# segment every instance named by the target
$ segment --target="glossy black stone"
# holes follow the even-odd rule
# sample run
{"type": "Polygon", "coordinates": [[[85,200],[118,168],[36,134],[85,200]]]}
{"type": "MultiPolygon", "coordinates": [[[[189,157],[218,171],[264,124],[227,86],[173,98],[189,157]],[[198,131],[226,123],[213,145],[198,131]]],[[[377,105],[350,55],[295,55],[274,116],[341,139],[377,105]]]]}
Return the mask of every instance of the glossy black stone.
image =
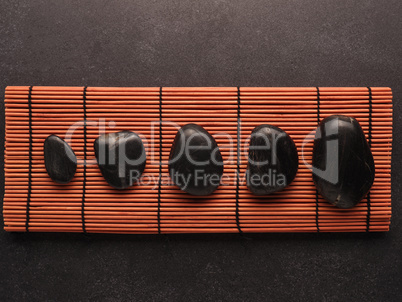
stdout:
{"type": "Polygon", "coordinates": [[[203,196],[208,195],[215,191],[219,185],[223,172],[223,160],[218,146],[214,138],[202,127],[196,124],[187,124],[178,131],[174,140],[170,154],[169,163],[169,173],[174,183],[184,191],[190,194],[203,196]]]}
{"type": "Polygon", "coordinates": [[[327,201],[340,208],[352,208],[362,200],[368,192],[373,183],[375,175],[375,169],[373,157],[363,131],[357,120],[351,117],[340,115],[333,115],[322,120],[316,133],[313,152],[313,179],[318,191],[327,201]]]}
{"type": "Polygon", "coordinates": [[[268,124],[264,124],[257,127],[252,131],[249,144],[248,165],[246,175],[248,189],[255,195],[267,195],[283,189],[293,181],[296,175],[298,168],[298,156],[297,149],[294,142],[288,134],[280,128],[268,124]]]}
{"type": "Polygon", "coordinates": [[[141,177],[146,165],[146,152],[142,140],[136,133],[128,131],[120,131],[122,132],[111,133],[100,136],[95,140],[94,145],[95,155],[101,172],[106,181],[112,186],[118,189],[124,189],[131,186],[141,177]]]}
{"type": "Polygon", "coordinates": [[[64,140],[59,137],[55,135],[51,135],[46,138],[44,145],[44,156],[45,166],[48,174],[52,180],[58,183],[66,184],[71,181],[75,174],[77,166],[77,160],[76,156],[71,148],[64,140]]]}

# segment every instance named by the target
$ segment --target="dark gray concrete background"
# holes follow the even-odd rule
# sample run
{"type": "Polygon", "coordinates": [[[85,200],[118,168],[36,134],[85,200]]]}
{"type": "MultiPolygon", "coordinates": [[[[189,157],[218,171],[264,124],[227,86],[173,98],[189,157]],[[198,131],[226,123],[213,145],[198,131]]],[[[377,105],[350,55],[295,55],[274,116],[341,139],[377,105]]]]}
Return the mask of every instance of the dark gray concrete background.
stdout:
{"type": "MultiPolygon", "coordinates": [[[[116,1],[50,1],[0,1],[0,98],[3,99],[5,85],[161,86],[388,86],[394,91],[394,141],[392,173],[393,215],[390,233],[380,234],[270,234],[250,235],[247,239],[237,235],[191,235],[147,236],[59,234],[11,234],[0,230],[0,301],[17,300],[81,300],[220,301],[402,301],[402,252],[401,169],[401,104],[402,6],[400,0],[386,1],[315,0],[303,1],[116,1]]],[[[1,133],[4,137],[4,121],[2,117],[1,133]]]]}

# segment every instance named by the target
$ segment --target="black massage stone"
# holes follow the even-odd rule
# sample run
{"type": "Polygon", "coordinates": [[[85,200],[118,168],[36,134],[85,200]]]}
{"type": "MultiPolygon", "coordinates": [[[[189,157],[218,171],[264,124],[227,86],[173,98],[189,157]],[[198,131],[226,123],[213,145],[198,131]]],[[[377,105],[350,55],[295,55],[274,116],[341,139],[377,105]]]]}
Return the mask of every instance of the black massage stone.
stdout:
{"type": "Polygon", "coordinates": [[[139,180],[146,166],[146,155],[145,148],[141,139],[136,133],[128,131],[120,131],[122,132],[111,133],[100,136],[95,140],[94,145],[95,154],[100,171],[107,182],[112,186],[118,189],[124,189],[129,187],[139,180]]]}
{"type": "Polygon", "coordinates": [[[249,144],[248,165],[246,175],[248,189],[255,195],[267,195],[282,190],[291,183],[294,179],[298,170],[298,156],[297,149],[294,142],[288,134],[280,128],[268,124],[264,124],[257,127],[252,131],[249,144]]]}
{"type": "Polygon", "coordinates": [[[202,127],[196,124],[187,124],[180,129],[176,135],[171,149],[169,161],[169,173],[174,183],[184,191],[190,194],[204,196],[209,195],[218,188],[223,172],[223,160],[218,146],[214,138],[202,127]]]}
{"type": "Polygon", "coordinates": [[[70,182],[74,176],[76,171],[77,165],[77,159],[75,154],[72,149],[64,140],[59,137],[55,135],[51,135],[46,138],[44,145],[44,156],[45,166],[48,174],[52,180],[58,183],[65,184],[70,182]]]}
{"type": "Polygon", "coordinates": [[[351,117],[340,115],[333,115],[322,120],[316,133],[313,151],[313,167],[318,168],[315,174],[313,170],[313,179],[319,193],[328,201],[337,207],[347,209],[356,206],[367,194],[373,183],[375,175],[375,168],[372,154],[364,133],[360,125],[357,120],[351,117]]]}

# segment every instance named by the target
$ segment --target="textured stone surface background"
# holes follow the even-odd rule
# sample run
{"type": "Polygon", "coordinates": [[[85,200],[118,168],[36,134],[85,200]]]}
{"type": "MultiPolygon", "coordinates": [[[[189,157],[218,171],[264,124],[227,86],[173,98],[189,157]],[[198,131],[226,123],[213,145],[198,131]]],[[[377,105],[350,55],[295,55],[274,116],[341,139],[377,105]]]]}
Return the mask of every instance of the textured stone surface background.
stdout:
{"type": "MultiPolygon", "coordinates": [[[[250,235],[246,238],[236,235],[124,236],[66,234],[10,234],[0,230],[0,300],[36,301],[41,300],[124,300],[215,301],[219,300],[248,301],[266,300],[271,301],[400,301],[402,294],[402,266],[401,155],[402,69],[402,4],[399,0],[385,1],[314,0],[236,1],[129,1],[49,1],[0,1],[0,98],[3,99],[5,85],[165,86],[391,86],[394,93],[393,214],[390,233],[383,234],[272,234],[250,235]]],[[[0,127],[3,140],[4,132],[4,116],[0,127]]]]}

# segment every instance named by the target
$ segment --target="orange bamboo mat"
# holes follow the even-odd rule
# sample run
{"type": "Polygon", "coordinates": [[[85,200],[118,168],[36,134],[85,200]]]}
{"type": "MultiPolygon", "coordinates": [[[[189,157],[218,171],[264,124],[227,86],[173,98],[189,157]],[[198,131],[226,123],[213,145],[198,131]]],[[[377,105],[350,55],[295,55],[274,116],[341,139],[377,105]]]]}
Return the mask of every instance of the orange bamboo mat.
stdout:
{"type": "Polygon", "coordinates": [[[5,188],[3,212],[6,231],[54,232],[87,232],[110,233],[176,233],[295,232],[325,232],[388,231],[390,222],[391,210],[392,93],[389,88],[325,87],[287,88],[237,87],[172,88],[43,87],[14,86],[6,88],[5,101],[6,128],[5,133],[5,188]],[[371,145],[376,169],[375,180],[369,196],[354,208],[346,210],[336,208],[317,195],[310,172],[304,163],[311,163],[314,132],[319,120],[335,113],[355,117],[361,124],[371,145]],[[224,183],[210,196],[194,197],[183,192],[169,182],[167,161],[177,127],[196,122],[215,136],[225,162],[223,179],[224,183]],[[299,154],[299,170],[293,183],[283,191],[265,197],[256,197],[247,190],[244,175],[247,165],[247,139],[254,127],[262,123],[275,125],[285,130],[295,141],[299,154]],[[93,142],[99,134],[98,125],[103,125],[106,133],[127,130],[137,132],[143,139],[147,154],[147,164],[142,183],[123,191],[115,190],[105,182],[96,164],[87,166],[85,183],[83,162],[85,146],[87,160],[94,160],[93,142]],[[56,184],[47,176],[43,156],[43,141],[51,133],[66,139],[66,132],[73,125],[77,125],[70,144],[78,158],[78,166],[74,179],[67,185],[56,184]],[[87,116],[86,141],[84,141],[83,118],[87,116]]]}

